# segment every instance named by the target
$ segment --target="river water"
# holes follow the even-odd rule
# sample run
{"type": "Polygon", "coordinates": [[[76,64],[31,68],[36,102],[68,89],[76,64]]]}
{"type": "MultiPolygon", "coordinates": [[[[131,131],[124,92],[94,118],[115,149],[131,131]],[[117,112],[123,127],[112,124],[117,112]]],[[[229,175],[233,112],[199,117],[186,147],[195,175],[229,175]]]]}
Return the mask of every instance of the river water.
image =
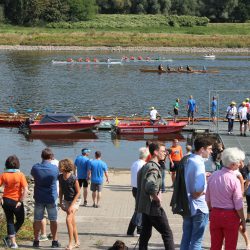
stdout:
{"type": "MultiPolygon", "coordinates": [[[[0,51],[0,98],[1,102],[0,111],[7,112],[11,106],[21,113],[31,109],[37,112],[43,112],[47,109],[59,112],[72,112],[83,115],[115,115],[120,116],[147,115],[151,106],[156,107],[160,114],[165,117],[171,112],[174,101],[178,96],[181,100],[180,107],[180,115],[186,115],[185,108],[188,97],[192,94],[198,105],[198,116],[209,116],[209,90],[211,96],[215,94],[219,95],[219,109],[221,116],[225,115],[225,110],[229,102],[233,100],[239,103],[245,98],[250,96],[249,82],[250,78],[250,55],[217,55],[216,60],[204,60],[201,54],[173,54],[135,53],[103,52],[97,51],[93,52],[31,51],[0,51]],[[51,60],[64,60],[69,57],[76,59],[80,57],[84,58],[88,57],[101,59],[112,58],[120,59],[123,55],[130,56],[139,56],[155,58],[161,56],[172,61],[162,62],[164,66],[176,67],[189,65],[195,69],[202,69],[204,65],[208,70],[219,70],[217,74],[169,74],[141,73],[138,69],[157,67],[159,63],[127,63],[123,65],[113,65],[109,67],[105,65],[52,65],[51,60]]],[[[2,167],[7,156],[14,153],[20,157],[24,172],[28,174],[32,165],[40,159],[41,150],[46,146],[50,146],[55,152],[57,158],[61,159],[65,157],[75,158],[82,147],[88,147],[92,149],[92,158],[95,150],[102,150],[103,158],[110,167],[123,168],[128,168],[137,157],[139,147],[145,145],[146,138],[112,138],[110,132],[105,131],[101,132],[84,134],[79,138],[56,139],[52,138],[27,139],[22,135],[18,135],[16,129],[0,128],[1,144],[0,154],[1,156],[0,163],[2,167]]],[[[176,135],[183,141],[181,145],[185,146],[185,138],[190,135],[176,135]]],[[[171,138],[165,137],[160,139],[166,142],[169,147],[171,138]]]]}

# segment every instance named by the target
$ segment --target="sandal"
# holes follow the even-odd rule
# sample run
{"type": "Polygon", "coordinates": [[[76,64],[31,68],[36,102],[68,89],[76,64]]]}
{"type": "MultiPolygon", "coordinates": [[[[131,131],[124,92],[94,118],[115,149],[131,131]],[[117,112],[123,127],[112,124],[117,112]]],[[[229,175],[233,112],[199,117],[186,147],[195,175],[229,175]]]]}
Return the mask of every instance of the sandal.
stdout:
{"type": "Polygon", "coordinates": [[[74,248],[80,248],[80,242],[76,243],[75,242],[74,248]]]}
{"type": "Polygon", "coordinates": [[[68,246],[64,249],[67,250],[71,250],[75,247],[74,246],[66,245],[68,246]]]}

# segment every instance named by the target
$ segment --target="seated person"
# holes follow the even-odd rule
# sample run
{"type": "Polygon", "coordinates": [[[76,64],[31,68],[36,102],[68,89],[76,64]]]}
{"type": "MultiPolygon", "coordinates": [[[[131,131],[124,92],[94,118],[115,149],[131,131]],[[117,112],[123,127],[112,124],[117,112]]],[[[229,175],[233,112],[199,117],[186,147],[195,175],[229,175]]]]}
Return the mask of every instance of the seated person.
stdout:
{"type": "Polygon", "coordinates": [[[159,72],[160,71],[164,71],[163,65],[161,63],[158,67],[159,72]]]}
{"type": "Polygon", "coordinates": [[[167,70],[170,71],[171,71],[171,69],[169,65],[167,65],[167,70]]]}
{"type": "Polygon", "coordinates": [[[183,71],[183,67],[181,66],[179,66],[178,69],[178,71],[183,71]]]}
{"type": "Polygon", "coordinates": [[[187,70],[188,71],[192,71],[192,69],[188,64],[186,68],[187,70]]]}

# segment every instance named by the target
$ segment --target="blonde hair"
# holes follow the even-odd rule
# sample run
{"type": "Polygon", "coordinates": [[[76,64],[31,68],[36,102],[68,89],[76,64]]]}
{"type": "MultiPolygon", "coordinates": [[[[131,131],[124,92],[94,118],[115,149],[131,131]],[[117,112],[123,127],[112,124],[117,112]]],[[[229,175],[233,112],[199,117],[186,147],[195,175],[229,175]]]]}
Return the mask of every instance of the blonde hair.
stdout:
{"type": "Polygon", "coordinates": [[[65,158],[67,159],[64,159],[60,161],[59,162],[59,168],[60,172],[69,172],[73,171],[74,167],[73,161],[71,159],[65,158]]]}

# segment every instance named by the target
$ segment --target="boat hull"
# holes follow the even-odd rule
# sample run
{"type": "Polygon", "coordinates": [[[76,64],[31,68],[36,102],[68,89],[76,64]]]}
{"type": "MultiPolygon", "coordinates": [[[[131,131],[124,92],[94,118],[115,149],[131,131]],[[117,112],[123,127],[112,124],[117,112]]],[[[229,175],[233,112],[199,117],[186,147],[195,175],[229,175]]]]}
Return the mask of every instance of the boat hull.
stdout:
{"type": "Polygon", "coordinates": [[[186,122],[179,122],[175,123],[173,122],[169,122],[166,124],[159,124],[151,125],[150,122],[145,122],[141,122],[121,123],[116,126],[115,127],[116,133],[119,134],[163,134],[176,133],[181,131],[187,124],[186,122]]]}
{"type": "Polygon", "coordinates": [[[52,64],[63,65],[72,65],[76,64],[85,65],[121,65],[122,63],[121,61],[117,61],[105,62],[101,61],[97,62],[89,62],[81,61],[83,62],[74,61],[70,62],[64,61],[56,61],[52,60],[52,64]]]}
{"type": "Polygon", "coordinates": [[[215,70],[190,70],[192,71],[184,70],[166,70],[150,69],[140,69],[141,72],[146,73],[160,73],[158,74],[165,73],[185,73],[189,74],[202,73],[219,73],[219,71],[215,70]]]}
{"type": "Polygon", "coordinates": [[[79,122],[57,123],[47,123],[41,124],[38,122],[34,122],[34,123],[30,125],[30,128],[31,134],[63,134],[79,132],[93,129],[101,122],[98,120],[93,121],[89,120],[82,120],[79,122]]]}

